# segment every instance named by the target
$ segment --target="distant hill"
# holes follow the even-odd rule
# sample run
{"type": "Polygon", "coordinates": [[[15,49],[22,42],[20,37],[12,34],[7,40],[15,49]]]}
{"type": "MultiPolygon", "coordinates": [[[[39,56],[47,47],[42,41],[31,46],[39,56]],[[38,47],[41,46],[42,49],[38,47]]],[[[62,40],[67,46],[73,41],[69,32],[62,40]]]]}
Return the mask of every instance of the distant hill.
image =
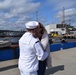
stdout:
{"type": "Polygon", "coordinates": [[[22,36],[25,32],[26,31],[17,31],[5,30],[0,30],[0,37],[18,37],[22,36]]]}

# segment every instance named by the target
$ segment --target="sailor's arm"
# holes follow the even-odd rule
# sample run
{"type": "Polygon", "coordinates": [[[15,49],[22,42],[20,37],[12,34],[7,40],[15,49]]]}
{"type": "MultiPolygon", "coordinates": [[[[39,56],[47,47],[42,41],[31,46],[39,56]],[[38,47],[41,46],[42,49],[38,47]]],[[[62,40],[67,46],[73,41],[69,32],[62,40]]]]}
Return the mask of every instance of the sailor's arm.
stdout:
{"type": "Polygon", "coordinates": [[[35,46],[36,54],[38,58],[38,60],[42,60],[42,61],[46,59],[48,56],[48,54],[45,50],[45,53],[42,47],[40,42],[36,42],[38,43],[35,43],[35,46]]]}

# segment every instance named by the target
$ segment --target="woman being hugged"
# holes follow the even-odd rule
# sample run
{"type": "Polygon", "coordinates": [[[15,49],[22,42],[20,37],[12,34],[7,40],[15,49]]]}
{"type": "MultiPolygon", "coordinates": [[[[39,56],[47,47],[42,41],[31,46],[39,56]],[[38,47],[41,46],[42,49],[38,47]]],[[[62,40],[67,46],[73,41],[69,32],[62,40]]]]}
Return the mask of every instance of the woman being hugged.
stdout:
{"type": "Polygon", "coordinates": [[[43,48],[43,50],[48,52],[49,56],[47,57],[48,58],[43,61],[39,61],[39,66],[38,75],[44,75],[45,74],[46,66],[49,68],[52,67],[52,61],[50,53],[49,38],[47,32],[43,25],[40,23],[39,22],[39,26],[40,30],[38,31],[40,31],[38,35],[39,39],[41,42],[41,44],[43,48]]]}

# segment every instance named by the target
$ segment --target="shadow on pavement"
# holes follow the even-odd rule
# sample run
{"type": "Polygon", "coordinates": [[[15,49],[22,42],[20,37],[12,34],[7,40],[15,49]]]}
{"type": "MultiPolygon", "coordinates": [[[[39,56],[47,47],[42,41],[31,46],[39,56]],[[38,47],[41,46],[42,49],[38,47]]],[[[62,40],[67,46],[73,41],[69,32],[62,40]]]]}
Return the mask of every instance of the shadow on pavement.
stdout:
{"type": "Polygon", "coordinates": [[[45,75],[48,75],[56,73],[55,72],[64,70],[64,65],[58,65],[60,66],[56,66],[46,70],[45,75]]]}
{"type": "Polygon", "coordinates": [[[0,68],[0,72],[3,71],[9,70],[10,69],[17,68],[18,67],[17,63],[16,65],[13,65],[5,67],[0,68]]]}

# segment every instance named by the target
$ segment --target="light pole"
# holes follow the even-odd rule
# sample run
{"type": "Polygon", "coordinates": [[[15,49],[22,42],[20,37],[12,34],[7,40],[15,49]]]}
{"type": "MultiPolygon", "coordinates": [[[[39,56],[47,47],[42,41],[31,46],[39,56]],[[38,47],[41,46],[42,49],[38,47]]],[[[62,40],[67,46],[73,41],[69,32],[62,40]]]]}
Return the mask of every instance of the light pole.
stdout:
{"type": "Polygon", "coordinates": [[[36,11],[36,21],[38,21],[38,11],[36,11]]]}

